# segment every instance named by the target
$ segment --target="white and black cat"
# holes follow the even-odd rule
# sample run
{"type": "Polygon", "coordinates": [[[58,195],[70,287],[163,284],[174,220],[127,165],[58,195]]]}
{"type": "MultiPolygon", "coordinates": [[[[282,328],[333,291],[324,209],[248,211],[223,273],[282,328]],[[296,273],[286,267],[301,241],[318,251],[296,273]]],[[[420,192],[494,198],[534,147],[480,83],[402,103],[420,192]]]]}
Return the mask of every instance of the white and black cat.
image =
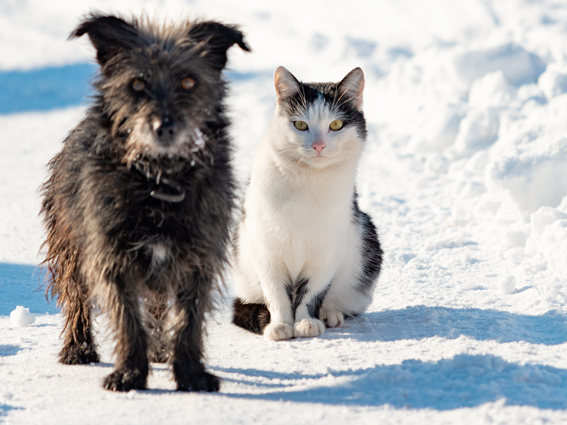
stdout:
{"type": "Polygon", "coordinates": [[[285,67],[279,67],[275,72],[276,104],[275,115],[257,152],[243,204],[243,213],[235,235],[233,259],[236,295],[233,323],[255,333],[263,333],[266,340],[280,340],[321,335],[326,327],[342,326],[345,317],[356,315],[366,310],[372,300],[373,292],[381,267],[382,251],[375,228],[369,216],[358,208],[355,184],[357,165],[364,148],[367,130],[362,110],[364,75],[360,68],[353,69],[340,83],[300,83],[285,67]]]}

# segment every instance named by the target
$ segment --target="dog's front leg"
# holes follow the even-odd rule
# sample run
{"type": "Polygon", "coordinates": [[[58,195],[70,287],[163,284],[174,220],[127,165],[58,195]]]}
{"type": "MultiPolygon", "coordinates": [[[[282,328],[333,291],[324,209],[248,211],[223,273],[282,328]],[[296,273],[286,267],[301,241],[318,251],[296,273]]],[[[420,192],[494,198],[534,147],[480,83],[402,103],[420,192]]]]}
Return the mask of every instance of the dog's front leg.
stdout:
{"type": "Polygon", "coordinates": [[[111,321],[115,326],[116,346],[115,353],[117,358],[115,370],[104,379],[104,388],[113,391],[128,391],[132,389],[145,389],[146,385],[149,367],[147,351],[148,347],[147,333],[142,323],[138,294],[134,283],[118,277],[108,288],[106,303],[107,311],[111,317],[111,321]]]}
{"type": "Polygon", "coordinates": [[[180,325],[174,336],[174,347],[172,365],[178,391],[204,391],[211,392],[218,391],[220,387],[219,379],[215,376],[206,372],[202,360],[203,354],[202,339],[204,319],[207,308],[210,289],[214,278],[198,275],[181,288],[176,296],[180,315],[180,325]]]}

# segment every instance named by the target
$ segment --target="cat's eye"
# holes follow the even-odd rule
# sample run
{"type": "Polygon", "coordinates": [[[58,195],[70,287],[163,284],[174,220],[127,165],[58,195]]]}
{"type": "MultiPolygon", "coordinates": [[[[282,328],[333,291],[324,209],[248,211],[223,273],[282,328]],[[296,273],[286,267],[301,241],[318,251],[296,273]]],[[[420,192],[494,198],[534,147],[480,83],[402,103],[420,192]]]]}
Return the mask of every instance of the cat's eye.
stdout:
{"type": "Polygon", "coordinates": [[[339,120],[335,120],[333,121],[332,121],[329,127],[332,131],[337,131],[342,129],[344,125],[343,121],[339,120]]]}
{"type": "Polygon", "coordinates": [[[296,121],[295,120],[294,125],[297,129],[301,131],[306,131],[308,128],[308,124],[303,121],[296,121]]]}
{"type": "Polygon", "coordinates": [[[181,86],[184,90],[188,90],[192,89],[195,85],[195,80],[189,77],[185,77],[187,78],[183,78],[181,82],[181,86]]]}
{"type": "Polygon", "coordinates": [[[132,89],[135,91],[139,92],[144,90],[146,86],[146,84],[143,80],[139,79],[134,79],[132,83],[132,89]]]}

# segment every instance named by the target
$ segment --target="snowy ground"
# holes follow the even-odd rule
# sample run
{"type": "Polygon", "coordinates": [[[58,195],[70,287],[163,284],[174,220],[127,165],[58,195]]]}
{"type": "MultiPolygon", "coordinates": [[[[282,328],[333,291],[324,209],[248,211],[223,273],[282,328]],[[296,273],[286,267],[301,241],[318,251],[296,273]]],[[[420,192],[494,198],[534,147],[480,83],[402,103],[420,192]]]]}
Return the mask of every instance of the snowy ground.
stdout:
{"type": "Polygon", "coordinates": [[[6,0],[0,2],[0,279],[0,424],[66,423],[248,423],[530,424],[567,422],[567,177],[567,2],[562,1],[480,0],[274,2],[250,1],[72,1],[6,0]],[[64,41],[81,16],[92,8],[137,13],[144,9],[163,17],[204,16],[241,24],[254,51],[248,55],[234,49],[230,56],[231,99],[237,167],[242,181],[246,177],[254,150],[273,112],[272,72],[282,64],[304,81],[337,81],[357,65],[366,72],[365,111],[371,133],[359,173],[360,205],[375,219],[386,254],[384,268],[369,313],[317,338],[271,343],[231,326],[226,306],[209,323],[207,366],[224,380],[219,394],[177,394],[167,368],[156,364],[147,391],[116,394],[101,390],[101,379],[112,370],[112,346],[101,327],[102,364],[77,368],[56,363],[62,319],[37,288],[41,278],[37,265],[42,237],[37,189],[45,177],[45,164],[59,148],[64,135],[82,118],[93,53],[86,40],[64,41]],[[32,326],[13,327],[8,316],[20,304],[30,309],[37,319],[32,326]]]}

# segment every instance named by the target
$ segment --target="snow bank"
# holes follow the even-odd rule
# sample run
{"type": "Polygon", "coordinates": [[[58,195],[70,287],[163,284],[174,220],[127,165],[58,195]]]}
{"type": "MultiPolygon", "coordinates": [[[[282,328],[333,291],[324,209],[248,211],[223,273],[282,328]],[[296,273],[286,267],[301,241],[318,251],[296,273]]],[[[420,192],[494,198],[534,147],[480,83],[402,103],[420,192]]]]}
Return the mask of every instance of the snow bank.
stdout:
{"type": "MultiPolygon", "coordinates": [[[[412,91],[414,102],[422,105],[418,110],[405,109],[414,123],[409,129],[405,152],[422,156],[426,171],[453,180],[455,201],[452,207],[450,222],[458,226],[477,224],[491,225],[503,249],[524,248],[527,255],[544,257],[553,276],[567,277],[563,210],[557,207],[567,195],[567,137],[567,67],[564,54],[534,53],[528,46],[516,41],[498,44],[489,48],[467,48],[462,46],[445,52],[449,65],[437,63],[438,76],[428,77],[424,71],[419,71],[417,83],[429,85],[412,91]],[[456,80],[451,79],[451,69],[456,80]]],[[[405,76],[413,66],[413,75],[427,63],[418,57],[409,59],[397,76],[398,84],[409,82],[405,76]]],[[[512,293],[514,287],[509,279],[499,283],[501,293],[512,293]]]]}
{"type": "Polygon", "coordinates": [[[517,148],[503,154],[488,165],[486,177],[486,185],[490,192],[503,201],[513,203],[522,219],[529,221],[529,216],[543,206],[558,206],[562,199],[567,193],[567,179],[564,178],[567,165],[567,138],[563,138],[547,145],[544,140],[540,140],[521,148],[517,148]]]}
{"type": "Polygon", "coordinates": [[[507,43],[502,45],[496,46],[488,49],[468,51],[456,57],[454,61],[455,72],[462,80],[469,84],[488,73],[500,70],[505,75],[506,79],[514,84],[521,85],[527,83],[534,82],[545,68],[543,61],[536,55],[528,52],[522,47],[514,43],[507,43]]]}
{"type": "Polygon", "coordinates": [[[539,77],[538,82],[539,87],[540,87],[548,100],[550,100],[554,97],[563,93],[567,92],[567,66],[554,63],[550,63],[544,73],[539,77]]]}
{"type": "Polygon", "coordinates": [[[531,234],[526,244],[528,254],[534,255],[541,251],[553,272],[564,279],[567,279],[567,195],[563,201],[557,208],[543,207],[531,215],[531,234]]]}

